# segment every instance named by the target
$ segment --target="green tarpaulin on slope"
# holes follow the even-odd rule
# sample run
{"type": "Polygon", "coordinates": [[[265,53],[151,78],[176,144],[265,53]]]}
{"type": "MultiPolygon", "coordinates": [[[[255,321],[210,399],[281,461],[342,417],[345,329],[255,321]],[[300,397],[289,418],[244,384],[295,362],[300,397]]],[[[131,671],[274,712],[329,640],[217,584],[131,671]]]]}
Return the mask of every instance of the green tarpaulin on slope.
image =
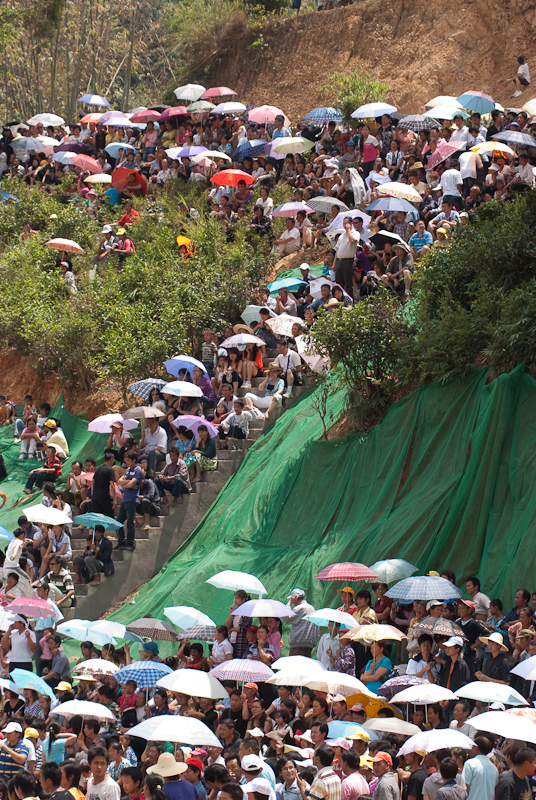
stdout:
{"type": "MultiPolygon", "coordinates": [[[[148,613],[161,618],[165,606],[177,604],[194,605],[220,623],[226,618],[233,594],[205,584],[205,580],[222,569],[234,569],[252,573],[263,581],[270,597],[284,600],[294,585],[304,588],[311,603],[317,607],[334,603],[338,584],[313,581],[313,576],[327,565],[340,561],[361,561],[369,565],[382,558],[404,558],[418,566],[420,574],[429,569],[454,569],[461,587],[469,574],[479,575],[486,593],[502,597],[507,607],[519,585],[533,589],[533,566],[529,551],[535,523],[536,381],[519,369],[488,384],[487,370],[477,370],[465,379],[445,385],[433,385],[413,392],[390,409],[383,423],[366,436],[354,435],[332,441],[318,441],[323,428],[314,407],[314,390],[286,413],[274,428],[256,444],[193,534],[150,582],[140,590],[134,605],[126,604],[112,617],[125,623],[148,613]]],[[[336,420],[344,399],[341,392],[333,398],[333,415],[336,420]]]]}

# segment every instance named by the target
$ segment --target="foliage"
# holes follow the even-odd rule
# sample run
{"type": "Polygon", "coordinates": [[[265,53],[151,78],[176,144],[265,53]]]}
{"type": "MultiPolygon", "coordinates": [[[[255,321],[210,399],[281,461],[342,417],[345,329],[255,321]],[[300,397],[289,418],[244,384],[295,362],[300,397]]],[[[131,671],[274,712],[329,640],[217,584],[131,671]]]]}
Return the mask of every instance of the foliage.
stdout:
{"type": "Polygon", "coordinates": [[[378,102],[383,100],[389,88],[389,84],[372,79],[369,72],[360,69],[345,73],[333,73],[327,76],[327,83],[320,91],[326,103],[340,109],[343,113],[344,121],[348,123],[353,122],[351,115],[359,106],[371,102],[378,102]]]}

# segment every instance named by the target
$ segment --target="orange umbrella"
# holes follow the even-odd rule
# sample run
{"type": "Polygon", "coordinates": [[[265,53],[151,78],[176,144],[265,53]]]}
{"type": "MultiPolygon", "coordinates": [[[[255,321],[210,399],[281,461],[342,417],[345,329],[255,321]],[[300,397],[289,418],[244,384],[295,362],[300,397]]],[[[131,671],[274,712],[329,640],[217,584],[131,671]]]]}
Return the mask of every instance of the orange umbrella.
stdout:
{"type": "Polygon", "coordinates": [[[515,151],[505,144],[498,141],[486,141],[472,147],[469,149],[472,151],[479,154],[491,154],[495,156],[503,156],[506,158],[515,157],[516,155],[515,151]]]}
{"type": "Polygon", "coordinates": [[[244,180],[246,184],[250,185],[254,182],[254,178],[244,171],[237,169],[227,169],[214,175],[211,179],[211,181],[220,186],[231,186],[236,187],[239,181],[244,180]]]}
{"type": "Polygon", "coordinates": [[[82,117],[80,121],[87,124],[92,123],[97,123],[102,114],[93,112],[87,114],[83,117],[82,117]]]}
{"type": "Polygon", "coordinates": [[[123,191],[127,187],[132,190],[139,188],[143,196],[145,196],[147,192],[147,181],[145,177],[139,173],[133,170],[130,170],[124,167],[121,167],[111,172],[112,186],[119,191],[123,191]],[[129,176],[136,176],[133,178],[129,176]]]}
{"type": "Polygon", "coordinates": [[[56,238],[46,242],[45,245],[53,249],[72,253],[81,254],[85,252],[82,247],[72,240],[60,238],[56,238]]]}

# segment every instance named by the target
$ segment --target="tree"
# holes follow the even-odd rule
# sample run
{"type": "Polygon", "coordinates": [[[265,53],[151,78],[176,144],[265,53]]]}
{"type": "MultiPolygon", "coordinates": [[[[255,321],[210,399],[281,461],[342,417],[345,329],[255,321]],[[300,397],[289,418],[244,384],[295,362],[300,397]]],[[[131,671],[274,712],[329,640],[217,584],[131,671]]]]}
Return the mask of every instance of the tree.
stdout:
{"type": "Polygon", "coordinates": [[[348,123],[352,122],[351,114],[361,105],[371,102],[378,102],[383,100],[389,88],[389,84],[372,79],[369,72],[358,69],[348,73],[333,73],[327,76],[328,82],[321,90],[327,104],[335,106],[343,112],[344,121],[348,123]]]}

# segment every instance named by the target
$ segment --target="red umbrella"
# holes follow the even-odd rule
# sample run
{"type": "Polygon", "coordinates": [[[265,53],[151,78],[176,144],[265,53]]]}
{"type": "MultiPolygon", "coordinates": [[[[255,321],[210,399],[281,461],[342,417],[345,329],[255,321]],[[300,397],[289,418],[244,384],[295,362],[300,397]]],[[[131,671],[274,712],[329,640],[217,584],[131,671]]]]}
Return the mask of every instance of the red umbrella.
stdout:
{"type": "Polygon", "coordinates": [[[211,178],[211,182],[221,186],[231,186],[236,187],[239,181],[244,180],[249,185],[254,182],[254,178],[244,171],[237,169],[227,169],[216,174],[211,178]]]}
{"type": "Polygon", "coordinates": [[[159,112],[152,110],[148,109],[136,112],[130,116],[130,120],[134,123],[146,123],[150,121],[157,121],[161,118],[161,114],[159,112]]]}
{"type": "Polygon", "coordinates": [[[370,581],[379,581],[378,575],[372,570],[363,564],[355,562],[343,562],[330,565],[314,576],[314,580],[333,581],[357,581],[361,580],[370,581]]]}
{"type": "Polygon", "coordinates": [[[94,174],[100,173],[102,169],[101,165],[92,157],[87,155],[81,154],[73,154],[70,158],[71,163],[81,168],[86,171],[90,172],[94,174]]]}
{"type": "Polygon", "coordinates": [[[51,248],[56,250],[80,254],[85,253],[82,247],[72,240],[60,238],[56,238],[46,242],[45,245],[51,248]]]}
{"type": "Polygon", "coordinates": [[[119,191],[123,191],[128,185],[128,188],[133,190],[137,188],[141,189],[142,194],[145,196],[147,191],[147,181],[145,177],[139,173],[133,170],[130,170],[124,167],[120,167],[111,173],[112,184],[111,185],[119,191]],[[128,176],[135,175],[136,181],[128,176]]]}
{"type": "Polygon", "coordinates": [[[93,112],[87,114],[83,117],[82,117],[80,121],[84,123],[97,123],[102,114],[93,112]]]}
{"type": "Polygon", "coordinates": [[[431,156],[428,161],[427,166],[427,170],[433,169],[440,163],[445,160],[458,150],[465,148],[465,143],[457,142],[447,142],[443,139],[441,144],[439,143],[436,151],[431,156]]]}
{"type": "Polygon", "coordinates": [[[208,89],[202,94],[200,99],[213,97],[226,96],[234,96],[238,94],[236,92],[227,87],[219,86],[221,87],[213,87],[208,89]]]}
{"type": "Polygon", "coordinates": [[[25,597],[19,597],[12,601],[5,609],[16,614],[21,614],[27,617],[37,619],[44,619],[55,616],[54,610],[46,601],[39,598],[25,597]]]}
{"type": "Polygon", "coordinates": [[[159,116],[157,121],[164,121],[173,117],[178,116],[188,116],[189,114],[187,108],[183,106],[175,107],[166,108],[159,116]]]}

